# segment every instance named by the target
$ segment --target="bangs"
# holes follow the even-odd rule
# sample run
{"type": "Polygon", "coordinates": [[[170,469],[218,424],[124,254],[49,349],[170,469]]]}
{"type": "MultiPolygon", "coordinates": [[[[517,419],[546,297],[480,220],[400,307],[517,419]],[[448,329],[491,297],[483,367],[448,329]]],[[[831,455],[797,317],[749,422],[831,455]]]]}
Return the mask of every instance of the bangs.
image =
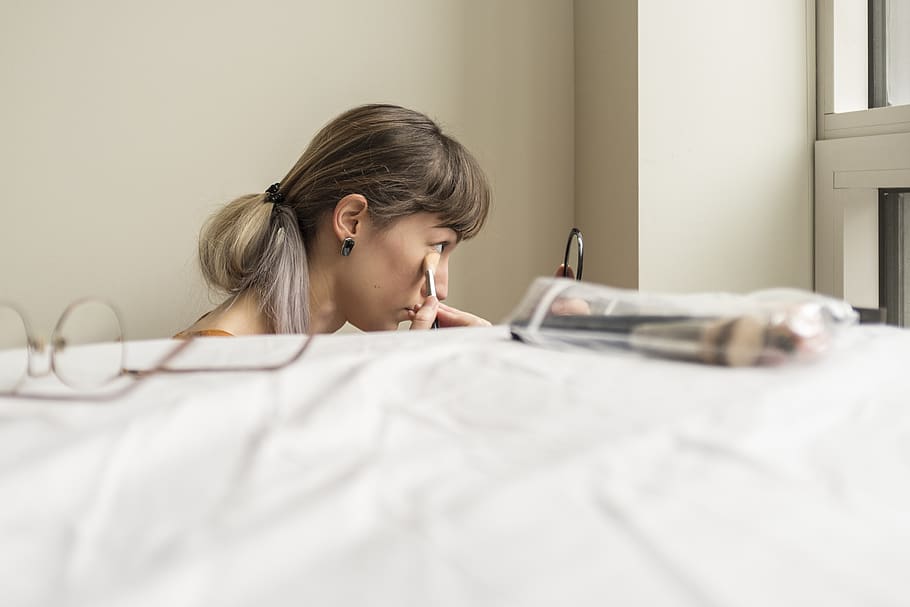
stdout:
{"type": "MultiPolygon", "coordinates": [[[[351,111],[318,135],[294,170],[296,174],[306,177],[306,183],[289,189],[289,196],[302,201],[317,201],[322,213],[328,212],[340,199],[349,194],[361,194],[368,200],[370,217],[380,229],[385,229],[398,219],[420,211],[436,215],[440,226],[452,229],[459,241],[474,237],[485,224],[491,202],[490,186],[484,173],[475,159],[458,141],[442,133],[438,125],[424,115],[395,106],[365,106],[351,111]]],[[[316,229],[314,220],[300,229],[306,237],[316,229]]]]}
{"type": "Polygon", "coordinates": [[[472,238],[481,230],[488,214],[491,196],[489,184],[480,166],[461,144],[443,135],[441,143],[442,151],[427,168],[427,182],[426,198],[419,204],[422,210],[438,215],[442,225],[455,231],[459,241],[472,238]]]}

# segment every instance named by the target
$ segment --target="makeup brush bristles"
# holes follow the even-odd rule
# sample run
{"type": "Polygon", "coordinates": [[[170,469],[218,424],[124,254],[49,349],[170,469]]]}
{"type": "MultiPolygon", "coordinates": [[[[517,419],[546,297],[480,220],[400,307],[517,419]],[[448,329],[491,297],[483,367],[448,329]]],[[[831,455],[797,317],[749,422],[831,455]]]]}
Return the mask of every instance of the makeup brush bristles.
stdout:
{"type": "Polygon", "coordinates": [[[431,270],[435,273],[438,264],[440,259],[440,254],[437,252],[432,252],[425,257],[424,262],[424,271],[431,270]]]}

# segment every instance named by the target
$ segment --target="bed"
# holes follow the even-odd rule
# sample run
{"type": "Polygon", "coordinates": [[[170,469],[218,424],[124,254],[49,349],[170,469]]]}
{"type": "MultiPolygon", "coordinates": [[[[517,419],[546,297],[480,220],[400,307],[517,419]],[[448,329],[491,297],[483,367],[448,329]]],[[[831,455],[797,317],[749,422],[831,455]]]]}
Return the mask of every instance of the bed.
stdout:
{"type": "MultiPolygon", "coordinates": [[[[0,399],[0,605],[171,605],[729,605],[910,606],[910,410],[907,385],[910,334],[893,327],[856,326],[844,330],[830,351],[816,361],[766,368],[724,368],[655,358],[625,351],[552,350],[516,342],[502,324],[491,328],[319,336],[308,343],[300,336],[197,339],[172,361],[173,367],[223,369],[216,372],[156,374],[137,381],[118,398],[95,402],[0,399]],[[223,370],[290,360],[306,344],[302,357],[274,371],[223,370]]],[[[142,367],[175,346],[169,339],[126,343],[128,363],[142,367]]],[[[32,391],[56,390],[53,377],[29,385],[32,391]]]]}

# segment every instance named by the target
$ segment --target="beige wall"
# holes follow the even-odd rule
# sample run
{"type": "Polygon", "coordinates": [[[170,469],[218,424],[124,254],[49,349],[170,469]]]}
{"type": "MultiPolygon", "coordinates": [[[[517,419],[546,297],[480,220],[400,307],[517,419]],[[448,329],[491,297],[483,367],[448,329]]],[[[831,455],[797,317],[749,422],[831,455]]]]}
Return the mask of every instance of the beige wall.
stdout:
{"type": "MultiPolygon", "coordinates": [[[[464,142],[477,152],[492,181],[494,200],[490,221],[481,234],[458,254],[456,283],[471,286],[464,299],[465,306],[495,322],[501,320],[516,305],[534,277],[554,272],[562,259],[564,244],[574,216],[573,13],[571,0],[472,0],[464,2],[467,15],[465,78],[465,107],[464,142]]],[[[450,296],[453,301],[462,302],[456,288],[450,296]]]]}
{"type": "Polygon", "coordinates": [[[561,254],[561,235],[572,221],[573,179],[572,0],[418,0],[272,1],[252,3],[92,0],[81,3],[39,1],[0,4],[0,61],[3,94],[0,98],[0,188],[4,196],[0,218],[0,298],[21,302],[39,330],[46,333],[68,300],[88,294],[110,298],[122,308],[130,337],[168,336],[210,306],[195,266],[195,239],[201,222],[216,206],[239,194],[261,190],[283,175],[321,124],[352,105],[375,101],[399,103],[426,112],[472,148],[492,176],[495,208],[485,234],[462,247],[453,261],[450,301],[497,321],[514,305],[533,276],[551,271],[561,254]]]}
{"type": "Polygon", "coordinates": [[[771,0],[759,3],[749,0],[678,2],[674,0],[576,0],[576,157],[577,219],[587,234],[586,278],[616,285],[663,291],[750,290],[774,286],[812,287],[812,146],[814,139],[814,0],[771,0]]]}
{"type": "Polygon", "coordinates": [[[576,185],[576,223],[585,236],[586,262],[583,279],[626,288],[637,288],[639,279],[638,112],[638,63],[637,0],[575,0],[575,63],[576,85],[575,113],[576,185]]]}
{"type": "Polygon", "coordinates": [[[711,290],[745,291],[774,286],[812,287],[812,147],[814,139],[814,98],[808,98],[811,69],[808,28],[814,2],[787,0],[753,0],[675,2],[670,0],[639,0],[639,82],[640,288],[650,290],[694,291],[711,290]]]}

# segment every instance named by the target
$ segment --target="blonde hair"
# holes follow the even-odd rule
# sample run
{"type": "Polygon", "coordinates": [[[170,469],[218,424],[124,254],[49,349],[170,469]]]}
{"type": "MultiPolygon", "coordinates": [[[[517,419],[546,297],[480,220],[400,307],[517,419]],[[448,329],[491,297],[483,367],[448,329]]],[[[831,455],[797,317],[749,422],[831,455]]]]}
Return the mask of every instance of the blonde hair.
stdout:
{"type": "Polygon", "coordinates": [[[396,219],[421,211],[438,215],[443,226],[453,229],[459,240],[471,238],[481,230],[489,210],[490,190],[484,173],[469,152],[459,143],[443,133],[437,124],[419,112],[392,105],[364,105],[343,113],[320,130],[297,162],[278,185],[277,193],[270,197],[265,193],[245,195],[227,204],[208,221],[200,233],[199,256],[203,275],[210,286],[231,296],[253,289],[276,333],[306,333],[308,328],[308,283],[307,254],[324,214],[331,213],[340,199],[349,194],[361,194],[367,199],[370,218],[380,229],[390,226],[396,219]]]}

